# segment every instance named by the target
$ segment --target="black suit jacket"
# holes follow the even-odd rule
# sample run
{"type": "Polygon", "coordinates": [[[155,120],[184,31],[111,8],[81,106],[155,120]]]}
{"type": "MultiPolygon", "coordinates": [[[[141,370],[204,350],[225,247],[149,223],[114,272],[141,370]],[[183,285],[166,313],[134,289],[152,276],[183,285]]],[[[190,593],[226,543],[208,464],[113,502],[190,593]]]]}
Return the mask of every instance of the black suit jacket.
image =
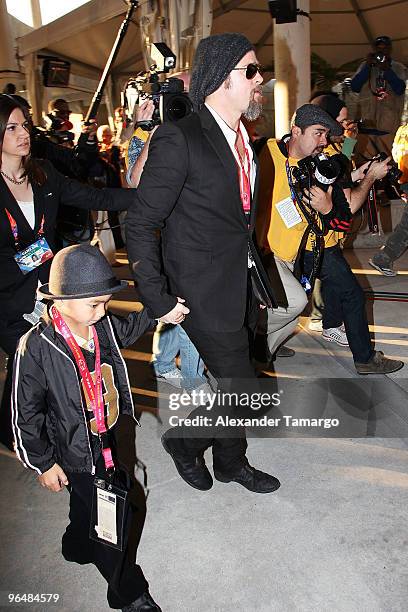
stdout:
{"type": "Polygon", "coordinates": [[[45,237],[53,252],[56,253],[56,219],[59,206],[63,204],[94,210],[120,210],[128,208],[133,198],[133,191],[124,189],[96,189],[63,176],[48,161],[40,161],[47,176],[45,183],[40,187],[32,183],[35,213],[35,226],[32,230],[20,208],[7,186],[5,180],[0,176],[0,315],[4,323],[20,320],[22,314],[32,312],[35,301],[35,295],[39,279],[42,284],[48,282],[49,270],[52,260],[48,261],[24,276],[14,259],[16,249],[9,221],[5,209],[9,211],[17,223],[21,249],[36,241],[43,214],[45,220],[44,229],[45,237]]]}
{"type": "Polygon", "coordinates": [[[190,310],[189,317],[192,325],[200,329],[216,331],[236,331],[242,327],[246,315],[248,272],[248,241],[252,240],[256,197],[253,198],[249,229],[242,207],[239,189],[237,164],[226,139],[210,112],[205,108],[175,123],[165,123],[158,128],[151,141],[148,158],[132,205],[128,211],[126,220],[128,253],[134,276],[139,285],[141,297],[151,316],[157,318],[169,312],[176,304],[176,296],[184,298],[190,310]],[[157,230],[161,231],[161,246],[159,236],[157,230]]]}

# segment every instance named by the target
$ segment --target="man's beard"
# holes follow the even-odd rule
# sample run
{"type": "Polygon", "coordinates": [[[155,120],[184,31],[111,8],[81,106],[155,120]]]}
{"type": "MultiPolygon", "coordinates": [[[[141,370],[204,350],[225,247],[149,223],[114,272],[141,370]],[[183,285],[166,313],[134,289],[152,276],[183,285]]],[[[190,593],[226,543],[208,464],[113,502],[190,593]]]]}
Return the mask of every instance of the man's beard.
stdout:
{"type": "Polygon", "coordinates": [[[261,91],[257,90],[253,92],[252,97],[246,110],[242,115],[249,121],[254,121],[259,118],[262,112],[263,107],[262,102],[257,102],[255,99],[255,93],[261,93],[261,91]]]}

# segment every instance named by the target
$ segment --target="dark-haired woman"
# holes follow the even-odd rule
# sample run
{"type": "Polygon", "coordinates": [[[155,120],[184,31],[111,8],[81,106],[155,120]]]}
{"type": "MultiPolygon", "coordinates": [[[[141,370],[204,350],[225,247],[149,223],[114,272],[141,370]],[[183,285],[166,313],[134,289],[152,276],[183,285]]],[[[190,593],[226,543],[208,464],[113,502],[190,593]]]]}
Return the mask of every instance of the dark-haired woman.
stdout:
{"type": "Polygon", "coordinates": [[[51,260],[56,248],[56,235],[55,230],[58,207],[63,204],[94,210],[120,210],[127,209],[134,195],[130,189],[96,189],[65,177],[61,174],[47,161],[33,159],[30,154],[30,136],[31,122],[28,109],[6,94],[1,94],[0,99],[0,152],[1,156],[0,177],[0,346],[8,355],[8,368],[0,411],[0,441],[12,450],[13,444],[11,421],[11,371],[13,358],[19,338],[26,332],[37,317],[36,292],[38,285],[47,282],[51,260]]]}

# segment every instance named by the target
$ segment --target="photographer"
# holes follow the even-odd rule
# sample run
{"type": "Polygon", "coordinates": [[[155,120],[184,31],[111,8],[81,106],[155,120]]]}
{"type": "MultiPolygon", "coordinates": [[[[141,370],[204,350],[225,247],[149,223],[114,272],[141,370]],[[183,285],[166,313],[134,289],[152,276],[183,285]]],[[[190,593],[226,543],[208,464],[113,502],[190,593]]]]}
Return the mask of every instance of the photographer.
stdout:
{"type": "MultiPolygon", "coordinates": [[[[307,222],[298,197],[293,197],[298,186],[291,184],[293,175],[299,175],[294,169],[290,173],[288,168],[296,166],[303,168],[306,160],[321,153],[328,145],[329,133],[338,138],[344,133],[341,125],[322,108],[314,103],[300,107],[296,112],[290,136],[278,143],[271,138],[261,155],[261,212],[258,222],[258,239],[263,247],[272,251],[288,298],[288,309],[268,310],[267,330],[269,351],[273,354],[274,350],[296,327],[298,314],[303,310],[306,300],[302,287],[293,275],[296,261],[303,261],[304,284],[309,289],[316,274],[321,280],[323,288],[334,292],[339,302],[340,320],[327,327],[340,327],[344,319],[357,371],[362,374],[387,373],[401,369],[402,362],[388,359],[372,349],[364,307],[363,293],[343,256],[338,244],[339,238],[349,228],[350,208],[343,189],[344,185],[336,179],[326,192],[316,185],[308,189],[303,187],[303,200],[310,198],[310,206],[319,213],[318,217],[322,232],[315,231],[307,222]],[[272,172],[273,184],[268,186],[272,172]],[[288,209],[293,203],[293,208],[289,214],[288,209]]],[[[364,181],[371,183],[376,179],[372,175],[364,181]]],[[[376,168],[370,172],[378,178],[376,168]]],[[[324,290],[323,299],[329,301],[324,290]]]]}
{"type": "Polygon", "coordinates": [[[374,52],[368,54],[366,61],[361,64],[351,81],[351,90],[360,94],[360,111],[365,127],[374,128],[387,133],[381,136],[371,135],[366,144],[362,138],[359,146],[359,151],[365,158],[372,157],[380,151],[390,154],[395,134],[400,125],[404,104],[404,98],[407,76],[407,71],[404,65],[392,59],[391,55],[392,49],[392,40],[387,36],[379,36],[375,41],[375,47],[374,52]]]}
{"type": "MultiPolygon", "coordinates": [[[[361,374],[386,374],[400,369],[402,362],[388,359],[379,351],[374,351],[371,342],[365,308],[364,294],[342,252],[340,245],[343,234],[330,229],[324,236],[324,248],[319,266],[318,277],[321,281],[321,291],[324,304],[322,338],[330,342],[335,342],[342,346],[350,346],[357,372],[361,374]]],[[[366,200],[368,192],[376,180],[383,178],[387,174],[389,158],[385,160],[369,162],[361,168],[350,173],[345,169],[338,180],[350,205],[350,209],[353,214],[361,207],[366,200]],[[358,185],[353,186],[351,179],[360,181],[358,185]]],[[[315,98],[312,103],[324,109],[345,129],[349,128],[348,112],[344,102],[333,93],[315,98]]],[[[303,270],[306,275],[311,273],[313,265],[312,241],[309,239],[305,249],[303,270]]],[[[333,136],[334,142],[324,149],[327,155],[336,154],[344,136],[333,136]]]]}
{"type": "Polygon", "coordinates": [[[297,167],[299,161],[321,153],[328,143],[329,132],[340,135],[342,131],[341,127],[323,110],[311,104],[305,104],[296,111],[292,124],[291,132],[280,140],[270,139],[261,151],[260,159],[259,211],[257,219],[257,237],[259,245],[266,253],[272,252],[274,261],[287,297],[287,304],[282,303],[278,308],[267,310],[267,331],[269,352],[273,355],[277,349],[296,328],[298,316],[307,304],[307,298],[304,290],[297,277],[301,277],[295,267],[312,227],[316,246],[316,256],[322,233],[340,227],[340,231],[348,230],[350,214],[342,189],[337,185],[330,185],[327,192],[315,185],[305,189],[303,196],[297,195],[292,174],[292,168],[297,167]]]}

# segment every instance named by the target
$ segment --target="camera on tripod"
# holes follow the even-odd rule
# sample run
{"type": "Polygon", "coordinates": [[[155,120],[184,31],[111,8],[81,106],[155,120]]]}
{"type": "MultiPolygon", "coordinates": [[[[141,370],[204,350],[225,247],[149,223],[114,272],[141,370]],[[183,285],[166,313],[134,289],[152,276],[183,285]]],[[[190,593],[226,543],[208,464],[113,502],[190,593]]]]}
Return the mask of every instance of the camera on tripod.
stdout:
{"type": "Polygon", "coordinates": [[[322,153],[313,156],[309,156],[298,161],[298,165],[291,168],[293,178],[295,182],[295,186],[300,190],[308,189],[313,186],[317,186],[326,192],[331,184],[332,185],[342,173],[342,167],[336,155],[329,157],[322,153]]]}
{"type": "Polygon", "coordinates": [[[177,121],[193,112],[193,106],[187,93],[184,92],[184,85],[183,80],[173,77],[160,80],[160,75],[166,73],[175,67],[176,57],[165,43],[153,43],[151,49],[151,56],[153,63],[148,72],[142,72],[128,80],[121,96],[122,105],[125,111],[127,124],[131,124],[134,114],[135,106],[146,99],[151,99],[155,105],[151,120],[138,122],[138,126],[149,131],[155,126],[165,121],[177,121]]]}

